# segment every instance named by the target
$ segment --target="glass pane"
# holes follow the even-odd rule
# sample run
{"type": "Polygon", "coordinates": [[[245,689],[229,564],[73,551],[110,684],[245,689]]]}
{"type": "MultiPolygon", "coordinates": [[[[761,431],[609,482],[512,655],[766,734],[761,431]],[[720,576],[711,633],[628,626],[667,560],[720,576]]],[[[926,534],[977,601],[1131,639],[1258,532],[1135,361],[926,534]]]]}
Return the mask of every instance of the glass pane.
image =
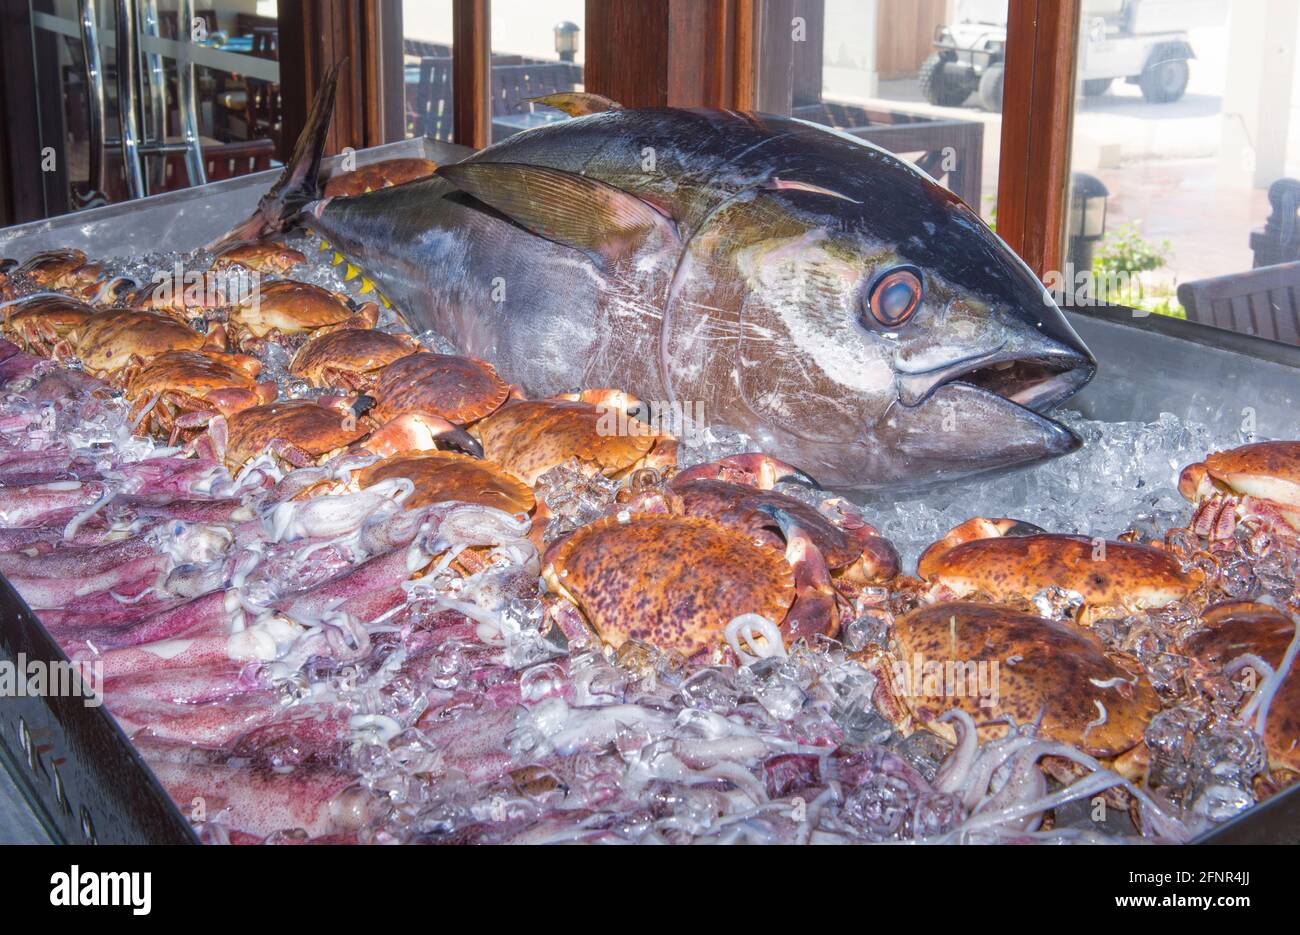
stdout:
{"type": "Polygon", "coordinates": [[[452,63],[453,37],[452,0],[402,0],[402,27],[404,40],[406,136],[426,136],[451,142],[453,133],[452,63]]]}
{"type": "Polygon", "coordinates": [[[1003,64],[1008,0],[764,0],[758,20],[756,109],[833,126],[913,161],[991,221],[995,221],[1003,64]]]}
{"type": "Polygon", "coordinates": [[[1066,283],[1075,287],[1077,303],[1110,301],[1151,312],[1189,318],[1298,343],[1296,313],[1267,300],[1274,274],[1250,270],[1300,258],[1300,242],[1296,236],[1296,194],[1300,189],[1300,149],[1296,56],[1300,15],[1296,2],[1202,0],[1144,0],[1140,5],[1116,0],[1082,0],[1072,147],[1073,187],[1066,232],[1066,283]],[[1230,291],[1242,297],[1236,303],[1196,301],[1207,278],[1231,276],[1230,291]],[[1278,201],[1270,219],[1270,195],[1278,201]]]}
{"type": "MultiPolygon", "coordinates": [[[[137,132],[144,189],[149,195],[272,168],[282,145],[278,53],[277,2],[207,2],[182,29],[178,26],[180,0],[143,0],[136,4],[139,66],[137,132]],[[189,74],[186,60],[193,60],[193,124],[187,124],[187,109],[183,105],[189,74]],[[190,133],[198,146],[194,156],[187,152],[185,142],[190,133]]],[[[116,3],[101,0],[91,6],[94,35],[98,38],[89,62],[98,60],[103,99],[102,115],[95,106],[96,84],[88,68],[85,29],[76,3],[58,4],[59,14],[38,12],[33,16],[39,72],[57,89],[49,119],[42,119],[43,144],[61,153],[72,207],[124,200],[131,194],[119,132],[116,3]],[[97,188],[92,189],[92,160],[97,149],[91,142],[102,133],[104,146],[97,188]]]]}
{"type": "Polygon", "coordinates": [[[568,117],[552,108],[530,103],[529,99],[561,91],[581,90],[583,86],[583,33],[585,0],[494,0],[492,7],[492,138],[495,142],[528,128],[568,117]]]}

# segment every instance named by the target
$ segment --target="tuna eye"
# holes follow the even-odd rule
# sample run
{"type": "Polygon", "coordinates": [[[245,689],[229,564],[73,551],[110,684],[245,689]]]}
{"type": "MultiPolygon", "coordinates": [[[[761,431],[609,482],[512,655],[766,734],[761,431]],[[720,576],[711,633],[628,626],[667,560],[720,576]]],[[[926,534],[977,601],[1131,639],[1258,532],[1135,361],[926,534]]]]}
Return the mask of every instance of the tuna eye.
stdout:
{"type": "Polygon", "coordinates": [[[884,274],[873,284],[869,298],[869,305],[872,316],[882,325],[889,327],[901,325],[911,316],[919,305],[922,293],[922,284],[918,271],[909,267],[898,267],[884,274]]]}

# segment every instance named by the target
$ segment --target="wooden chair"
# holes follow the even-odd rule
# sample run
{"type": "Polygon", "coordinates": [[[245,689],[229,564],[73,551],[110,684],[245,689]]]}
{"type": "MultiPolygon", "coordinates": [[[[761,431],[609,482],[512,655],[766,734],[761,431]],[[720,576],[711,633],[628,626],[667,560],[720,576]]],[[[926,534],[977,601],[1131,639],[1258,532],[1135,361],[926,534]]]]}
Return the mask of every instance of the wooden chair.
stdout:
{"type": "Polygon", "coordinates": [[[452,61],[451,56],[421,57],[416,93],[413,106],[408,109],[408,131],[411,135],[450,140],[453,132],[452,61]]]}
{"type": "Polygon", "coordinates": [[[1283,177],[1276,180],[1269,186],[1268,195],[1271,211],[1264,226],[1251,232],[1249,240],[1254,257],[1253,267],[1261,268],[1300,260],[1300,224],[1297,219],[1297,213],[1300,208],[1300,180],[1283,177]]]}
{"type": "Polygon", "coordinates": [[[495,65],[491,68],[493,116],[515,115],[532,109],[532,105],[524,105],[528,99],[561,91],[572,90],[583,82],[583,67],[576,64],[565,62],[545,62],[504,65],[495,65]]]}
{"type": "Polygon", "coordinates": [[[1182,283],[1176,292],[1189,320],[1228,330],[1262,337],[1289,344],[1300,345],[1300,262],[1290,262],[1227,275],[1182,283]]]}

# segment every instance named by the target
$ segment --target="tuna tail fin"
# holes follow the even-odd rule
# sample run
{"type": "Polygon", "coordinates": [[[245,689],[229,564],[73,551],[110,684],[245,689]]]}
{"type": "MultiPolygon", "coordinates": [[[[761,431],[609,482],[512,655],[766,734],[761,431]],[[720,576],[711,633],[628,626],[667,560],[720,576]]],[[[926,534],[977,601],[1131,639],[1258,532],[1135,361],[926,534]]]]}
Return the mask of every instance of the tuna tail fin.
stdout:
{"type": "Polygon", "coordinates": [[[306,123],[296,142],[289,161],[277,181],[261,199],[254,214],[227,234],[207,246],[210,251],[233,242],[259,239],[286,231],[297,224],[306,205],[320,198],[319,172],[328,128],[332,114],[339,71],[346,62],[346,58],[329,69],[311,107],[306,123]]]}

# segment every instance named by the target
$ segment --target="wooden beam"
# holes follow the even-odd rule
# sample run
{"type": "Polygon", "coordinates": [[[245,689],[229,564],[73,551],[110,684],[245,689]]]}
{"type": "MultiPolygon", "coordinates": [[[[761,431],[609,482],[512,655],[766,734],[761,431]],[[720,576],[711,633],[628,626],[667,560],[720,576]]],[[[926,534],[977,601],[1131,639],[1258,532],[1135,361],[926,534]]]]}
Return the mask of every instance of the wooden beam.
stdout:
{"type": "Polygon", "coordinates": [[[479,149],[491,144],[491,21],[490,0],[453,0],[453,142],[479,149]]]}
{"type": "Polygon", "coordinates": [[[731,79],[731,108],[742,111],[754,110],[755,76],[754,44],[755,40],[755,0],[733,0],[734,8],[732,23],[734,54],[731,79]]]}
{"type": "Polygon", "coordinates": [[[338,82],[334,112],[327,136],[326,153],[333,154],[345,147],[359,149],[386,141],[384,103],[370,96],[380,82],[381,63],[379,37],[369,31],[380,27],[387,4],[380,0],[334,0],[324,3],[301,0],[281,0],[278,6],[282,117],[281,159],[286,158],[303,127],[311,103],[327,70],[336,63],[347,60],[338,82]]]}
{"type": "Polygon", "coordinates": [[[584,82],[587,91],[604,95],[628,107],[662,107],[668,104],[670,4],[667,0],[586,0],[585,17],[586,28],[584,82]]]}
{"type": "Polygon", "coordinates": [[[585,89],[611,98],[628,107],[694,106],[734,108],[751,98],[753,0],[586,0],[585,89]],[[737,72],[743,66],[745,78],[737,72]]]}
{"type": "Polygon", "coordinates": [[[1079,0],[1009,0],[1007,43],[997,207],[997,231],[1040,277],[1063,266],[1065,217],[1068,211],[1077,27],[1079,16],[1079,0]]]}

